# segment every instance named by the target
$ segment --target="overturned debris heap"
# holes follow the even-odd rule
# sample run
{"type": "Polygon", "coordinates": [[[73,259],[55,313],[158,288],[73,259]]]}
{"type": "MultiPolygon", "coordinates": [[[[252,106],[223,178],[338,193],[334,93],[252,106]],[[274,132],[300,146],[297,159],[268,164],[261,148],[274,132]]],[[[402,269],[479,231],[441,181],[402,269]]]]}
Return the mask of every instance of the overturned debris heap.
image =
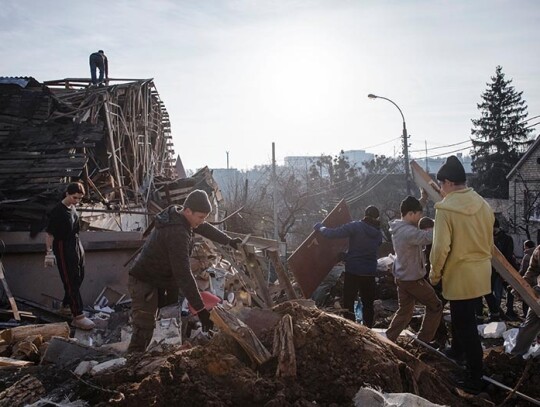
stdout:
{"type": "Polygon", "coordinates": [[[356,392],[365,387],[381,389],[388,393],[414,393],[434,403],[445,405],[465,405],[488,406],[487,402],[459,393],[441,377],[440,372],[384,338],[364,327],[309,306],[294,301],[282,303],[271,310],[236,310],[260,341],[260,346],[267,350],[269,358],[257,361],[227,333],[216,333],[207,345],[193,347],[187,343],[179,347],[171,347],[164,351],[133,355],[124,360],[115,361],[110,369],[85,373],[78,377],[71,373],[80,365],[80,359],[53,372],[48,364],[36,368],[19,367],[8,376],[0,368],[0,397],[2,405],[20,405],[20,398],[24,397],[28,403],[44,398],[52,400],[71,395],[71,401],[83,400],[91,405],[112,406],[137,406],[196,405],[309,406],[314,405],[353,406],[356,392]],[[30,381],[41,390],[30,401],[28,393],[14,392],[15,388],[21,389],[21,384],[30,381]]]}

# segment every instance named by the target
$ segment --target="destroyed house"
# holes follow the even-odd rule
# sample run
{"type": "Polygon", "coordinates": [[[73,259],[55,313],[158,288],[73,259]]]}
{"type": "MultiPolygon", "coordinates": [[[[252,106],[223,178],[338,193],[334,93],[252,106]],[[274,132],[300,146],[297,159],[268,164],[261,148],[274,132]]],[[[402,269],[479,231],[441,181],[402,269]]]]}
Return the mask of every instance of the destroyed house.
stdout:
{"type": "Polygon", "coordinates": [[[43,270],[44,234],[48,213],[60,200],[67,183],[80,180],[85,186],[87,193],[78,209],[82,220],[81,239],[87,253],[87,276],[82,294],[85,302],[93,301],[104,286],[121,287],[124,294],[127,283],[126,263],[143,241],[143,232],[148,228],[152,216],[168,205],[181,203],[194,188],[203,189],[208,193],[216,209],[222,198],[207,166],[188,178],[179,178],[176,173],[169,115],[152,79],[110,79],[107,86],[91,87],[88,79],[64,79],[40,83],[31,77],[0,78],[0,242],[5,245],[3,260],[14,295],[51,307],[62,293],[56,269],[43,270]],[[50,274],[51,282],[40,287],[29,285],[28,281],[39,281],[50,274]]]}

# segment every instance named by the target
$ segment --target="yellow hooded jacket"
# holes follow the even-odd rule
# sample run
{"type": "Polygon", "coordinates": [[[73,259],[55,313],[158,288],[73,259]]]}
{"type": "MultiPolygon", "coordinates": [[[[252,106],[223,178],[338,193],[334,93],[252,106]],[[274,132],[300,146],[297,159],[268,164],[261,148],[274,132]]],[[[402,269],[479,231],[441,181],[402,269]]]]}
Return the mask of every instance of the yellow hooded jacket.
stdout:
{"type": "Polygon", "coordinates": [[[478,298],[491,292],[491,253],[494,242],[493,235],[494,214],[488,203],[477,193],[471,188],[466,188],[448,194],[441,202],[435,204],[436,212],[432,249],[430,255],[431,269],[429,277],[432,284],[437,284],[442,278],[442,292],[445,299],[450,300],[462,300],[478,298]]]}

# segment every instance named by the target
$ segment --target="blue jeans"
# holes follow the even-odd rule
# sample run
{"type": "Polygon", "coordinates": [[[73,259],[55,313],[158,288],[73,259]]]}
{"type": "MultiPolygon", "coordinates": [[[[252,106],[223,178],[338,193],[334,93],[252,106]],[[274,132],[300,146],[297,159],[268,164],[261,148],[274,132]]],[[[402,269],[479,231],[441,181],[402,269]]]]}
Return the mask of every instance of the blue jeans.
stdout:
{"type": "Polygon", "coordinates": [[[103,82],[104,76],[104,64],[103,59],[101,56],[92,54],[90,57],[89,62],[90,66],[91,78],[93,84],[97,84],[103,82]],[[99,69],[99,81],[96,77],[96,69],[99,69]]]}

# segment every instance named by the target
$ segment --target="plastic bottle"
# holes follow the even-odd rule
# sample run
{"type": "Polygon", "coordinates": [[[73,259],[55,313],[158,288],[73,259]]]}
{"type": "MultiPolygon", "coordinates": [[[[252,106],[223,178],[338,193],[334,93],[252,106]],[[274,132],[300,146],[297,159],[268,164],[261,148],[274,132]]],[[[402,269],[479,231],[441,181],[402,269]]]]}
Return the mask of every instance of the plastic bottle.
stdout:
{"type": "Polygon", "coordinates": [[[357,323],[362,323],[363,319],[363,308],[362,303],[360,298],[359,300],[358,300],[354,302],[354,306],[355,318],[357,323]]]}

